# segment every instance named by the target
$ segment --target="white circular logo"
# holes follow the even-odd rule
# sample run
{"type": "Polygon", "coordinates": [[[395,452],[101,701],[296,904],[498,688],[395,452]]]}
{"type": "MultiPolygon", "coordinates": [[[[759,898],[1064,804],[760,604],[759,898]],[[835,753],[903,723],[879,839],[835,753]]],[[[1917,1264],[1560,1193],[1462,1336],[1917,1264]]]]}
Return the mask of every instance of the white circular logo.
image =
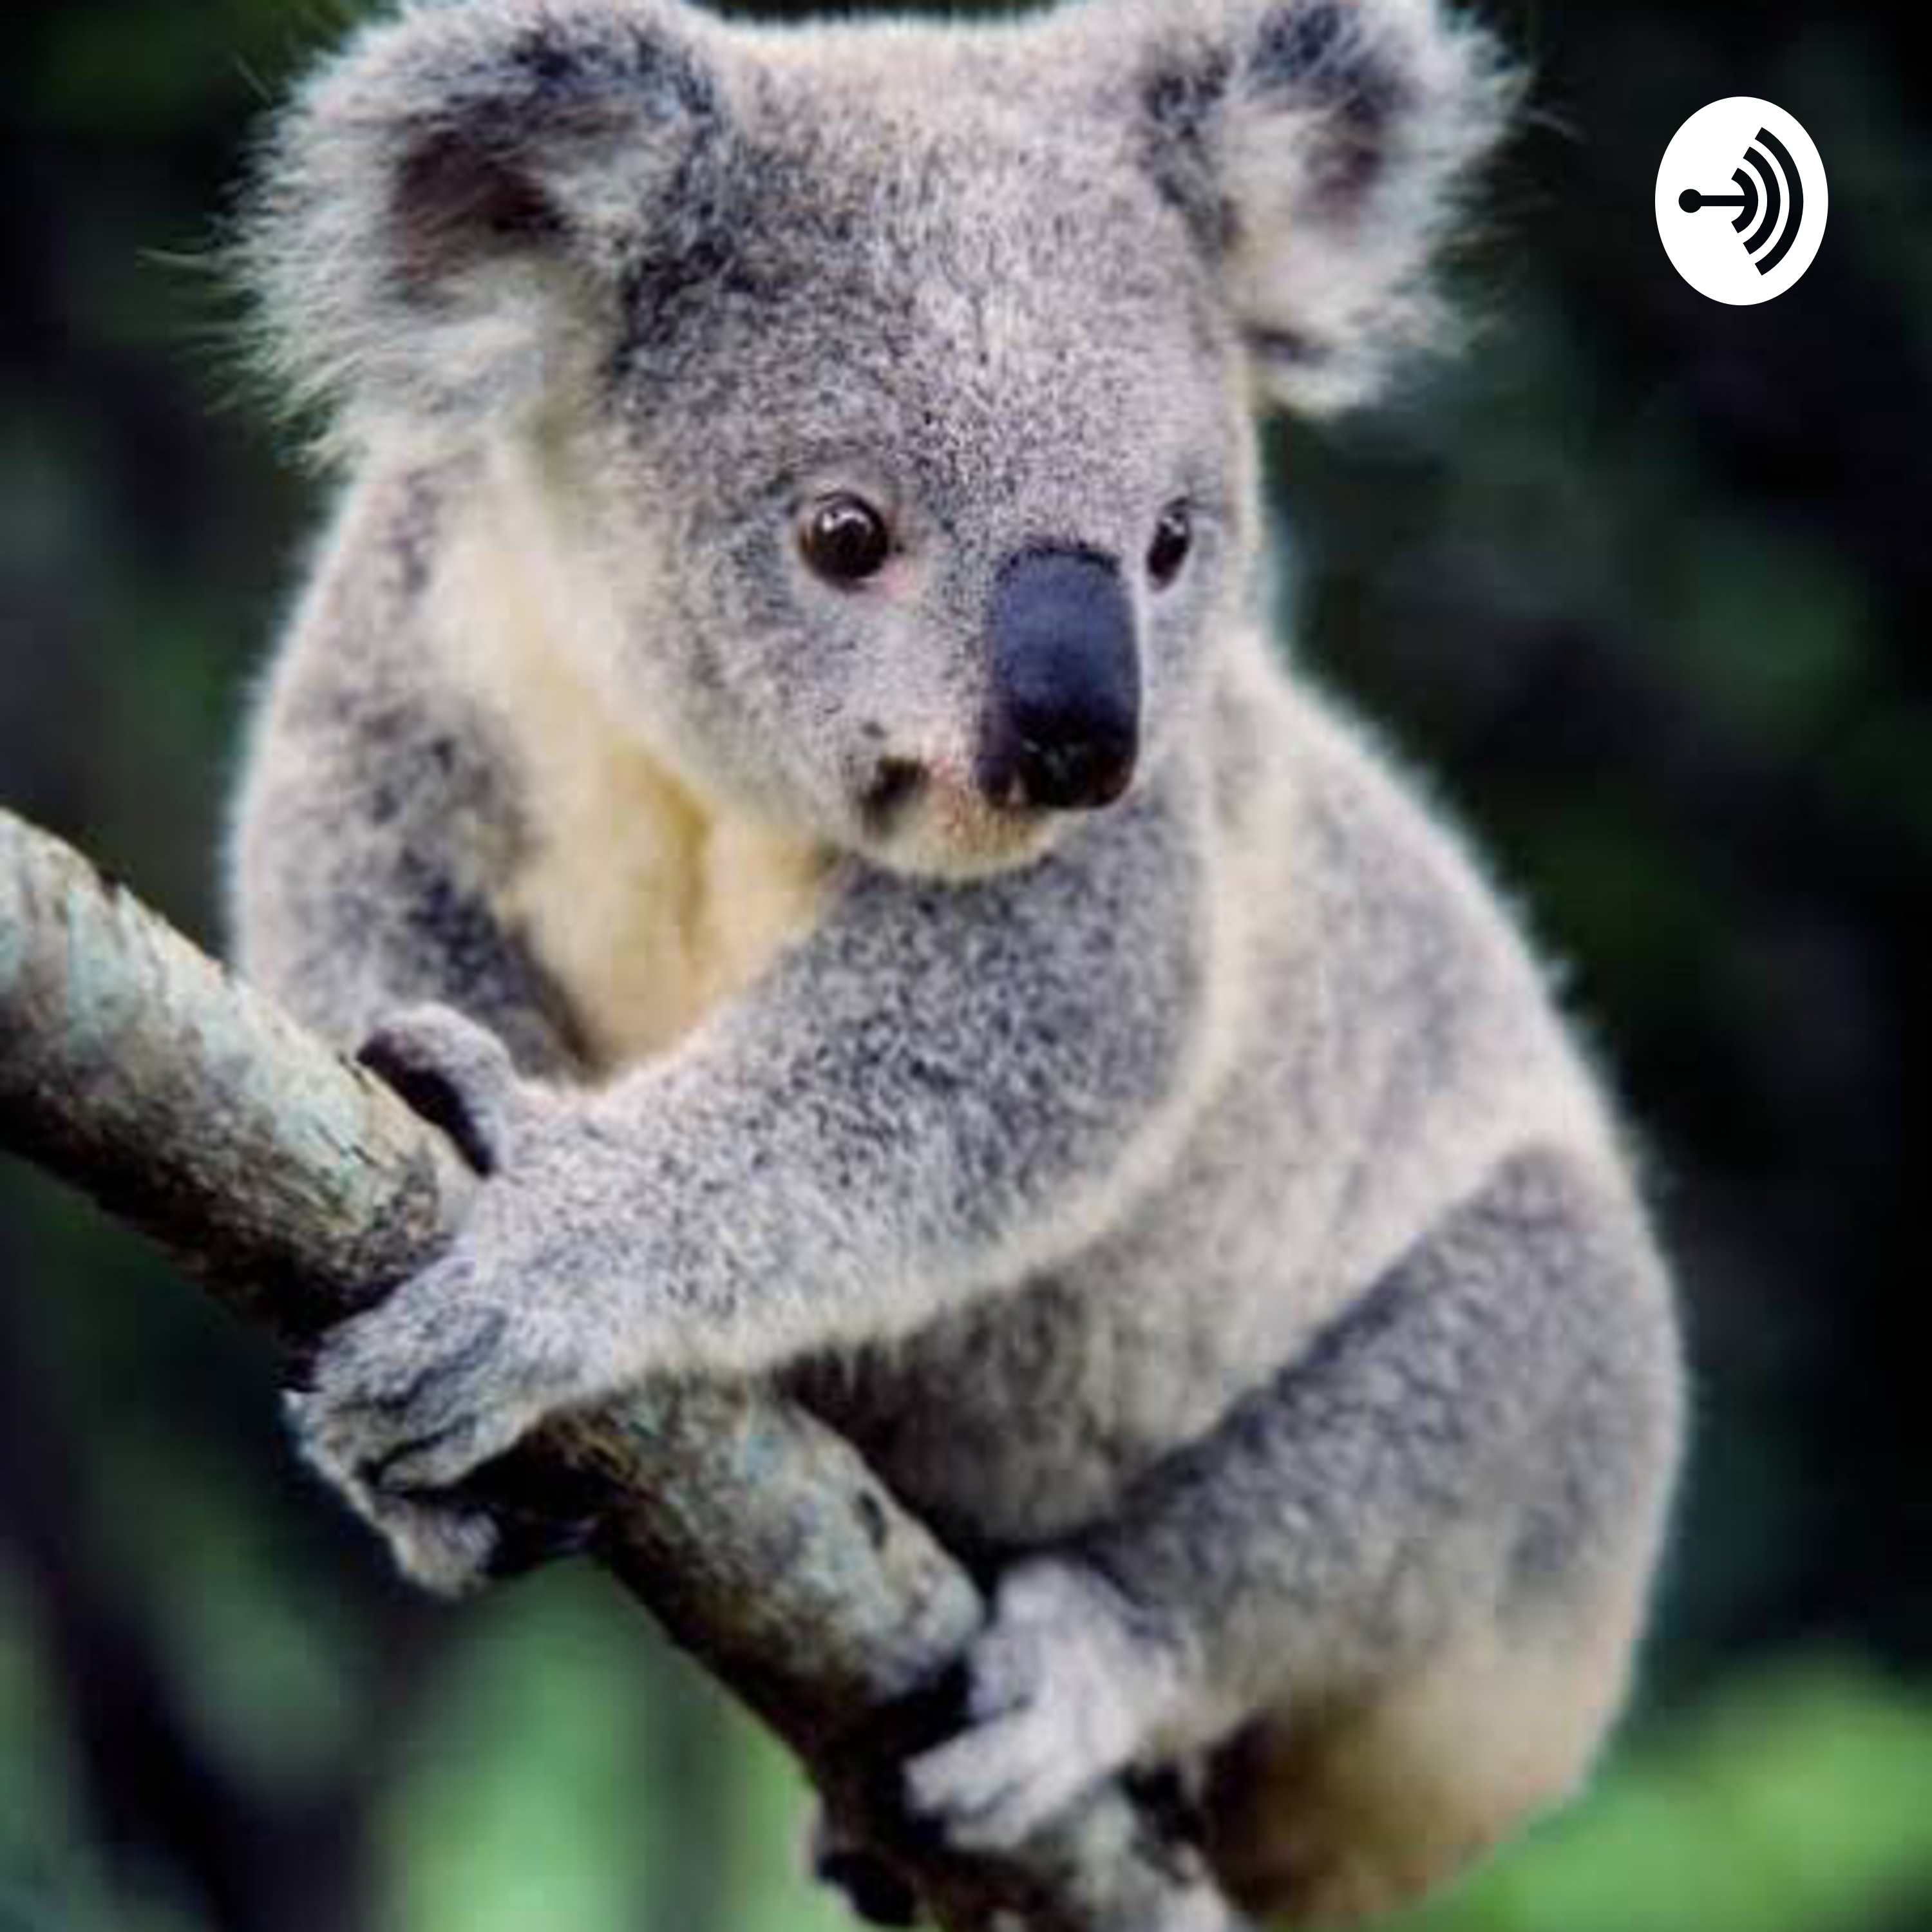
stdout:
{"type": "Polygon", "coordinates": [[[1786,111],[1764,100],[1742,96],[1720,100],[1700,110],[1683,124],[1666,149],[1656,182],[1656,218],[1664,246],[1682,278],[1710,299],[1732,305],[1755,304],[1782,294],[1802,278],[1817,252],[1826,224],[1829,200],[1824,167],[1816,147],[1802,125],[1786,111]]]}

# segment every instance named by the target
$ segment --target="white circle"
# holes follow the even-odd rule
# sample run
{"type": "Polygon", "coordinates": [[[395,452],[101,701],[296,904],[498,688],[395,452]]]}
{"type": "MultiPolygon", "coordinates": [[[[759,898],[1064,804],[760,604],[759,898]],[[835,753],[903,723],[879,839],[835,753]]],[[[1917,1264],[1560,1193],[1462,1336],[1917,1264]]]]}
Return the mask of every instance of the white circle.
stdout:
{"type": "Polygon", "coordinates": [[[1707,104],[1682,124],[1666,152],[1656,180],[1656,218],[1663,244],[1681,277],[1712,300],[1732,305],[1755,304],[1782,294],[1802,277],[1816,254],[1827,223],[1828,196],[1825,169],[1815,145],[1796,119],[1775,104],[1741,95],[1707,104]],[[1802,199],[1802,218],[1792,224],[1793,198],[1802,199]],[[1722,197],[1737,206],[1702,206],[1710,197],[1722,197]],[[1682,205],[1687,192],[1700,202],[1694,211],[1682,205]]]}

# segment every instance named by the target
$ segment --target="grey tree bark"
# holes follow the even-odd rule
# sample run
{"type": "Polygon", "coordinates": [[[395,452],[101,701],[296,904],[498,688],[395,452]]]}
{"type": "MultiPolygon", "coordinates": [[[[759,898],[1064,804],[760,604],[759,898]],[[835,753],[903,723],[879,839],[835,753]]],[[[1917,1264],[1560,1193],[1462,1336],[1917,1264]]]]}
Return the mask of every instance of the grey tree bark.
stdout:
{"type": "MultiPolygon", "coordinates": [[[[983,1617],[982,1598],[964,1569],[895,1501],[843,1439],[798,1408],[745,1386],[655,1387],[598,1415],[554,1425],[518,1449],[504,1478],[524,1493],[595,1500],[597,1556],[621,1585],[791,1746],[832,1804],[910,1883],[945,1932],[1235,1932],[1235,1922],[1197,1860],[1115,1786],[1101,1791],[1011,1861],[957,1856],[909,1832],[890,1800],[890,1770],[908,1744],[946,1724],[949,1670],[983,1617]]],[[[250,992],[68,846],[0,811],[0,1146],[38,1162],[160,1240],[212,1293],[243,1318],[295,1341],[372,1300],[431,1256],[460,1216],[472,1180],[452,1146],[392,1093],[250,992]]]]}

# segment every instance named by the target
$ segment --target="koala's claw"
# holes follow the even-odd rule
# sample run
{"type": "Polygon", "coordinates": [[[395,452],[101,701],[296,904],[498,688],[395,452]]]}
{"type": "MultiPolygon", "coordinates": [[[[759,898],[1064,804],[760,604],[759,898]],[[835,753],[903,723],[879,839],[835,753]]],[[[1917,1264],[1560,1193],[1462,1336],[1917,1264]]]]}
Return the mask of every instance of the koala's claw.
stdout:
{"type": "Polygon", "coordinates": [[[499,1572],[500,1538],[496,1523],[487,1512],[419,1500],[385,1497],[374,1502],[367,1514],[368,1520],[385,1535],[401,1572],[420,1588],[451,1599],[469,1594],[499,1572]]]}
{"type": "MultiPolygon", "coordinates": [[[[317,1412],[314,1394],[292,1391],[284,1398],[302,1454],[348,1501],[357,1514],[386,1539],[404,1574],[438,1595],[459,1596],[484,1581],[517,1576],[582,1550],[592,1542],[602,1520],[596,1510],[526,1508],[494,1496],[486,1480],[459,1490],[452,1485],[508,1445],[495,1438],[507,1430],[464,1424],[422,1445],[374,1458],[360,1447],[355,1412],[317,1412]]],[[[380,1412],[372,1411],[364,1426],[373,1431],[380,1412]]]]}
{"type": "Polygon", "coordinates": [[[889,1928],[913,1928],[925,1922],[919,1898],[898,1873],[868,1846],[847,1836],[822,1808],[814,1812],[807,1836],[807,1851],[812,1876],[842,1896],[854,1915],[866,1924],[889,1928]]]}
{"type": "Polygon", "coordinates": [[[969,1725],[959,1736],[913,1760],[904,1772],[905,1800],[912,1811],[937,1823],[956,1846],[974,1852],[1006,1852],[1016,1848],[1102,1780],[1124,1768],[1142,1750],[1173,1690],[1173,1661],[1130,1628],[1108,1586],[1075,1564],[1048,1559],[1022,1565],[1001,1584],[992,1620],[969,1654],[969,1725]]]}
{"type": "Polygon", "coordinates": [[[565,1516],[491,1509],[489,1517],[494,1533],[486,1565],[487,1576],[493,1581],[511,1581],[559,1562],[585,1554],[595,1546],[604,1520],[596,1513],[565,1516]]]}
{"type": "Polygon", "coordinates": [[[514,1441],[514,1436],[478,1420],[460,1422],[424,1442],[393,1450],[371,1469],[375,1485],[387,1493],[406,1496],[450,1488],[514,1441]]]}
{"type": "Polygon", "coordinates": [[[830,1852],[818,1864],[816,1874],[822,1883],[840,1894],[855,1916],[868,1925],[894,1928],[914,1928],[925,1922],[918,1898],[888,1865],[867,1852],[844,1849],[830,1852]]]}
{"type": "Polygon", "coordinates": [[[456,1598],[504,1571],[503,1540],[495,1519],[488,1510],[440,1498],[404,1496],[383,1492],[326,1468],[323,1472],[348,1502],[356,1515],[385,1539],[402,1574],[423,1588],[442,1597],[456,1598]]]}
{"type": "Polygon", "coordinates": [[[380,1024],[364,1040],[356,1057],[424,1117],[449,1132],[477,1172],[488,1176],[502,1167],[528,1110],[524,1088],[508,1050],[494,1034],[448,1006],[428,1004],[404,1009],[380,1024]]]}

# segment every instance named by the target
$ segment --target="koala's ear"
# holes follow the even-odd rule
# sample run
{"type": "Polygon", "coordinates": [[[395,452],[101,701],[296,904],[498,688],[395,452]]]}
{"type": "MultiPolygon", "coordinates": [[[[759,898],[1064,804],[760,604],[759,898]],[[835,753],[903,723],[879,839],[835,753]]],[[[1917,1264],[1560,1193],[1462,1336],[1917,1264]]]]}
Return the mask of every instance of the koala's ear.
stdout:
{"type": "Polygon", "coordinates": [[[1129,102],[1147,164],[1165,196],[1184,212],[1220,276],[1264,386],[1282,404],[1311,413],[1334,411],[1370,397],[1401,355],[1440,337],[1443,322],[1430,274],[1456,207],[1459,189],[1507,125],[1518,91],[1489,36],[1468,22],[1448,17],[1432,0],[1138,0],[1129,102]]]}
{"type": "Polygon", "coordinates": [[[256,296],[264,359],[297,401],[327,412],[330,446],[354,450],[379,430],[428,440],[527,406],[614,324],[626,272],[650,246],[677,247],[669,185],[723,118],[718,82],[696,40],[702,24],[663,0],[418,0],[400,14],[366,29],[314,76],[271,135],[242,235],[242,271],[256,296]]]}

